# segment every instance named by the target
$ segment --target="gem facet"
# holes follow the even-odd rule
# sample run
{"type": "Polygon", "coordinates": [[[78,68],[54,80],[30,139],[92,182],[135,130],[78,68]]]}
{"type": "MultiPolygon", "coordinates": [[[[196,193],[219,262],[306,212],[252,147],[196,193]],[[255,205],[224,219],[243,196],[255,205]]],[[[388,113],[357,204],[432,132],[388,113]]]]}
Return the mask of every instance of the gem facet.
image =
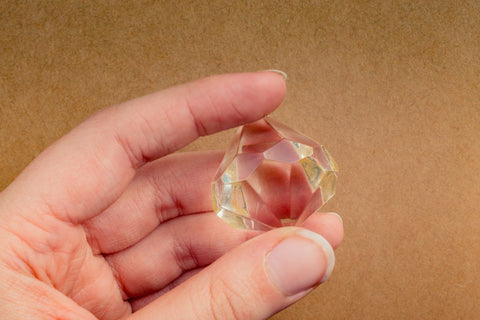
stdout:
{"type": "Polygon", "coordinates": [[[223,159],[212,183],[213,205],[214,210],[219,217],[234,227],[246,229],[267,230],[278,227],[302,224],[308,217],[322,206],[335,194],[338,168],[334,161],[325,148],[306,136],[302,135],[271,117],[268,117],[242,127],[237,131],[232,142],[223,159]]]}

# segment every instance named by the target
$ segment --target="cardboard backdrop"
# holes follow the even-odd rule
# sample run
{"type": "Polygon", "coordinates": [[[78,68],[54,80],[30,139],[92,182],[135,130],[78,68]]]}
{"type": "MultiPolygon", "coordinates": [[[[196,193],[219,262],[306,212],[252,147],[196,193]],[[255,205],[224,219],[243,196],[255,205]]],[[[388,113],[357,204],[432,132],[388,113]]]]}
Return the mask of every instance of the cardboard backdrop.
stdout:
{"type": "MultiPolygon", "coordinates": [[[[32,1],[20,4],[15,1],[1,1],[0,7],[0,190],[6,187],[41,150],[100,108],[196,78],[218,73],[278,68],[288,72],[288,96],[275,115],[280,120],[326,145],[341,169],[337,195],[325,209],[342,213],[345,226],[345,240],[337,252],[337,265],[331,279],[298,304],[277,315],[273,319],[478,319],[480,312],[480,92],[480,1],[437,1],[191,1],[132,2],[32,1]]],[[[231,131],[200,139],[185,150],[198,150],[226,147],[231,131]]]]}

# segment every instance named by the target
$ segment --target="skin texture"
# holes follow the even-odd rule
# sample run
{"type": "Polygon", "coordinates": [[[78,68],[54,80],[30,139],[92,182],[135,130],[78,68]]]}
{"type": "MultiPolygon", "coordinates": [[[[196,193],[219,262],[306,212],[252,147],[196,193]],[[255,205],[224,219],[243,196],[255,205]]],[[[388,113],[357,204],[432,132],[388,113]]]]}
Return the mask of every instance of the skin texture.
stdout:
{"type": "MultiPolygon", "coordinates": [[[[283,228],[264,233],[232,229],[211,213],[210,183],[223,153],[213,152],[170,154],[198,137],[256,120],[272,112],[284,100],[285,82],[281,75],[271,72],[260,72],[215,76],[178,86],[102,110],[87,120],[40,154],[0,196],[0,311],[3,319],[264,319],[298,300],[310,290],[294,295],[282,291],[275,281],[284,281],[288,285],[288,279],[273,280],[264,264],[266,256],[281,242],[289,237],[300,238],[304,230],[300,228],[283,228]],[[244,309],[245,304],[255,307],[244,309]]],[[[336,249],[343,237],[343,228],[340,218],[330,214],[316,214],[306,222],[305,228],[320,234],[336,249]]],[[[314,287],[324,274],[327,262],[321,246],[312,246],[318,264],[309,286],[314,287]]],[[[274,262],[279,275],[292,273],[282,271],[280,263],[274,262]]]]}

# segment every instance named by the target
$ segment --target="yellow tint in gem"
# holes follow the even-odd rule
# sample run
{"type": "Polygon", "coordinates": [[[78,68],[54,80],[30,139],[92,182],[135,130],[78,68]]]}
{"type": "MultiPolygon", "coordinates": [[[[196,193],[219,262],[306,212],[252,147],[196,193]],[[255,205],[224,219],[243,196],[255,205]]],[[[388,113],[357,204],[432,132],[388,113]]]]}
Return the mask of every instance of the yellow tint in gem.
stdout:
{"type": "Polygon", "coordinates": [[[335,193],[338,169],[332,157],[323,146],[270,117],[260,120],[239,128],[220,166],[212,183],[213,207],[218,217],[235,227],[245,229],[265,230],[290,225],[300,225],[312,214],[326,203],[335,193]]]}

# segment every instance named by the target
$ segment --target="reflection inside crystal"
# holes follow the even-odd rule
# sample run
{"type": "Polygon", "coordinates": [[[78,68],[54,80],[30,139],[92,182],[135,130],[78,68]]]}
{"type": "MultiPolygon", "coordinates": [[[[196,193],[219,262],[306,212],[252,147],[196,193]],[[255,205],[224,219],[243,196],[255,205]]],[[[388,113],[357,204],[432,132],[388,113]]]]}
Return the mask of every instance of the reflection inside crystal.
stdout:
{"type": "Polygon", "coordinates": [[[222,161],[212,184],[213,204],[214,210],[220,218],[234,227],[247,229],[268,230],[273,228],[291,225],[299,225],[333,196],[335,192],[338,168],[326,149],[311,139],[297,132],[272,118],[268,117],[242,127],[236,133],[233,140],[222,161]]]}

